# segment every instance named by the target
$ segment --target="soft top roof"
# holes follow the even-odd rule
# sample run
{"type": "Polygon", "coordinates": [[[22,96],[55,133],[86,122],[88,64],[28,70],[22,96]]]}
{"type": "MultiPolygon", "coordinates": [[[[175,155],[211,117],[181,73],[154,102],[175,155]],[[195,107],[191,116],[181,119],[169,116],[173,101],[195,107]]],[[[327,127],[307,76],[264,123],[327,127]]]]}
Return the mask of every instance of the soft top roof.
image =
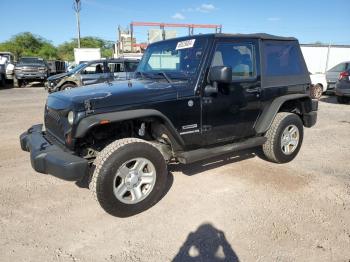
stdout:
{"type": "Polygon", "coordinates": [[[254,38],[257,39],[268,40],[289,41],[298,41],[296,38],[292,37],[285,37],[272,35],[264,33],[244,34],[235,34],[217,33],[213,33],[211,34],[200,34],[196,35],[173,38],[157,42],[155,42],[149,45],[151,45],[156,44],[161,42],[174,41],[181,41],[189,39],[210,38],[240,38],[244,39],[245,38],[250,39],[254,38]]]}
{"type": "Polygon", "coordinates": [[[297,41],[297,39],[293,37],[285,37],[279,36],[263,33],[245,34],[229,34],[217,33],[219,34],[215,34],[214,33],[215,37],[221,38],[220,37],[240,38],[254,38],[266,40],[271,40],[288,41],[297,41]]]}

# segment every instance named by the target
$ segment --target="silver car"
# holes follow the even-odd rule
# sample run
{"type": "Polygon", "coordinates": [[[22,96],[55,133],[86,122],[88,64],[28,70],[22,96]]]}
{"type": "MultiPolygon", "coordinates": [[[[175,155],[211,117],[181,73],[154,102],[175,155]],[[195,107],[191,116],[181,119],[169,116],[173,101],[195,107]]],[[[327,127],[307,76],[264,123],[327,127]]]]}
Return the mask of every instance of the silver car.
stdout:
{"type": "Polygon", "coordinates": [[[335,89],[335,85],[339,77],[339,75],[340,73],[349,69],[350,69],[350,61],[346,61],[338,64],[326,72],[326,78],[328,86],[327,90],[332,91],[335,89]]]}

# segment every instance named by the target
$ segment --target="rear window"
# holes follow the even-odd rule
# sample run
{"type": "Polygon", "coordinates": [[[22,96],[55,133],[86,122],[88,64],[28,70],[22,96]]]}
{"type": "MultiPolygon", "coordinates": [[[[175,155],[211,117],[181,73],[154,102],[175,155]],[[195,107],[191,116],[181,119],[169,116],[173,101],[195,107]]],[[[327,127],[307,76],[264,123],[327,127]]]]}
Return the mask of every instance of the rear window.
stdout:
{"type": "Polygon", "coordinates": [[[346,63],[341,63],[335,66],[328,71],[332,72],[340,72],[345,71],[346,67],[346,63]]]}
{"type": "Polygon", "coordinates": [[[269,42],[264,42],[264,71],[266,76],[279,76],[296,75],[300,75],[304,73],[304,67],[301,58],[300,54],[300,50],[296,42],[267,41],[269,42]]]}

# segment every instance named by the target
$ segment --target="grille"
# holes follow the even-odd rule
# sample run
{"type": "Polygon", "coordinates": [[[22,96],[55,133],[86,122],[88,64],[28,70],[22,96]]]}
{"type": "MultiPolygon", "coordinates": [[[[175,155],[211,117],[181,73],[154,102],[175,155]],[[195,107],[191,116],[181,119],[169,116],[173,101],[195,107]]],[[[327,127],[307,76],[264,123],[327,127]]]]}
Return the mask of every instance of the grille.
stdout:
{"type": "Polygon", "coordinates": [[[22,72],[31,73],[35,73],[39,72],[39,70],[35,68],[22,68],[22,72]]]}
{"type": "Polygon", "coordinates": [[[64,142],[64,118],[61,117],[58,112],[57,112],[53,110],[49,109],[46,111],[45,118],[45,126],[47,130],[51,135],[55,137],[62,142],[64,142]]]}

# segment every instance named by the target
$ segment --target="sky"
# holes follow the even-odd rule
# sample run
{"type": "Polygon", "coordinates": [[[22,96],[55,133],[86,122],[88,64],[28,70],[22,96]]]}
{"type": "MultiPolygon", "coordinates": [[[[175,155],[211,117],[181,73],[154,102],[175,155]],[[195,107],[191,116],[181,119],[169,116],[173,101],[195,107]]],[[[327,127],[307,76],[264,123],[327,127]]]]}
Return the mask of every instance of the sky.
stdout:
{"type": "MultiPolygon", "coordinates": [[[[187,1],[183,0],[169,1],[156,1],[150,0],[146,1],[88,0],[82,0],[81,19],[81,36],[96,36],[108,40],[117,41],[117,26],[127,27],[133,21],[180,23],[222,24],[224,33],[255,33],[260,32],[278,35],[297,37],[301,43],[312,43],[317,41],[334,44],[350,44],[349,9],[349,0],[278,0],[227,0],[205,1],[199,0],[187,1]]],[[[73,0],[0,0],[1,23],[0,28],[0,42],[6,41],[12,36],[21,32],[28,31],[41,36],[57,45],[76,37],[76,25],[75,14],[73,10],[73,0]]],[[[138,42],[146,41],[148,27],[137,27],[134,32],[138,42]]],[[[209,33],[214,31],[210,29],[204,30],[195,30],[195,33],[209,33]]],[[[179,30],[178,35],[186,35],[188,30],[179,30]]]]}

